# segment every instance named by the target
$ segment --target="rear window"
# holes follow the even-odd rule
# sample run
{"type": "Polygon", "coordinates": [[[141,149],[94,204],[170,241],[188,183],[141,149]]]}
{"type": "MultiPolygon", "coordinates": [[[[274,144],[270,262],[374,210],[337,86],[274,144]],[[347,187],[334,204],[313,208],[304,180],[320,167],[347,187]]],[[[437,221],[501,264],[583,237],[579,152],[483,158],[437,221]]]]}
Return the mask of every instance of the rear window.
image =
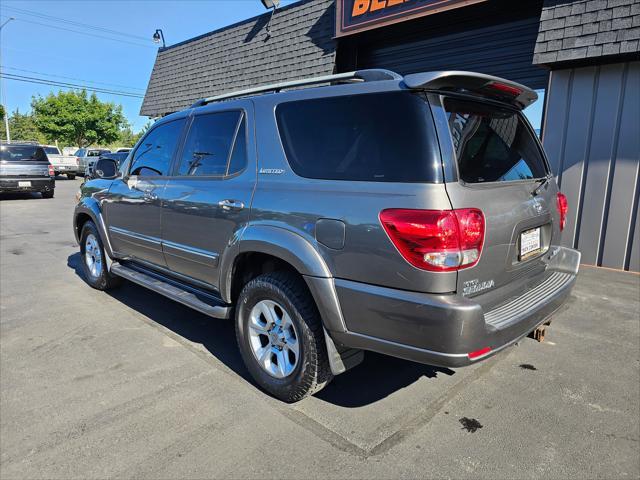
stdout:
{"type": "Polygon", "coordinates": [[[79,149],[72,155],[79,157],[84,157],[86,152],[86,149],[79,149]]]}
{"type": "Polygon", "coordinates": [[[547,173],[547,169],[533,134],[518,113],[512,110],[482,103],[448,98],[444,103],[448,118],[448,122],[457,158],[460,179],[467,183],[502,182],[543,178],[547,173]]]}
{"type": "Polygon", "coordinates": [[[7,161],[46,161],[48,160],[42,147],[26,145],[0,145],[0,160],[7,161]]]}
{"type": "Polygon", "coordinates": [[[56,155],[60,155],[60,152],[58,148],[54,147],[44,147],[45,153],[48,154],[56,155]]]}
{"type": "Polygon", "coordinates": [[[415,94],[406,92],[386,92],[386,93],[333,97],[284,103],[277,107],[276,114],[279,131],[288,161],[293,171],[298,175],[309,178],[339,180],[389,182],[435,182],[439,180],[440,163],[436,153],[432,122],[428,105],[424,99],[415,94]]]}

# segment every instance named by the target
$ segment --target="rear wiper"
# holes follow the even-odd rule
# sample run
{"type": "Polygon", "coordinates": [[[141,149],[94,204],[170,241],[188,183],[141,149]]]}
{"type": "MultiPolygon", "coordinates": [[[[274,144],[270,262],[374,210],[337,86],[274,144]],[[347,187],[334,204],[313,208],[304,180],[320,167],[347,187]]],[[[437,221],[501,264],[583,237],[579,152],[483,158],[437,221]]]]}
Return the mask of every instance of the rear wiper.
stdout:
{"type": "Polygon", "coordinates": [[[549,182],[552,176],[548,175],[536,181],[540,182],[540,184],[531,192],[533,197],[539,195],[543,188],[547,187],[546,186],[549,182]]]}

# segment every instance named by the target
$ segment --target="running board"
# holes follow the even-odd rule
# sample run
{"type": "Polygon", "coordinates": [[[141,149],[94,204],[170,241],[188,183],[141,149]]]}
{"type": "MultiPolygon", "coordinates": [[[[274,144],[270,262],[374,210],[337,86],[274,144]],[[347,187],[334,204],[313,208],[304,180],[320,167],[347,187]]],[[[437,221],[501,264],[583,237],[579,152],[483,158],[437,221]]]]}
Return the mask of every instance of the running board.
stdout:
{"type": "Polygon", "coordinates": [[[194,309],[206,315],[216,318],[225,319],[230,317],[231,307],[223,303],[221,299],[195,288],[183,285],[178,282],[167,279],[158,274],[137,269],[114,262],[111,267],[111,273],[138,284],[156,292],[172,300],[176,301],[194,309]]]}

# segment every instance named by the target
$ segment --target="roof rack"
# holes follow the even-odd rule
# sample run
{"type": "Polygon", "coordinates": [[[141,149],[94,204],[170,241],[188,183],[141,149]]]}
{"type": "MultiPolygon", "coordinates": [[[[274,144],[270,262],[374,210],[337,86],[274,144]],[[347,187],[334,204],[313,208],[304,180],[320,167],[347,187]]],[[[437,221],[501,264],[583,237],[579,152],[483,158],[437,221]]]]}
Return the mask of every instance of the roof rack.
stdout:
{"type": "Polygon", "coordinates": [[[210,97],[199,100],[192,105],[191,108],[199,107],[213,102],[263,93],[272,92],[278,92],[284,89],[293,88],[317,84],[338,82],[342,81],[361,82],[366,82],[386,80],[402,80],[402,76],[392,71],[384,69],[366,69],[358,71],[296,80],[261,86],[210,97]]]}

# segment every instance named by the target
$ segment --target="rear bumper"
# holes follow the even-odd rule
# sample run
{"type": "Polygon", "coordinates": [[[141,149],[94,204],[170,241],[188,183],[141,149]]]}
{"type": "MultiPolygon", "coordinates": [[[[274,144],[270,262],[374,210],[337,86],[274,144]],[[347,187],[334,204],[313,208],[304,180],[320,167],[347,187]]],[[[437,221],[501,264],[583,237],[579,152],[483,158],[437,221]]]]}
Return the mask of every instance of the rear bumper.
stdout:
{"type": "Polygon", "coordinates": [[[31,178],[28,177],[24,178],[0,178],[0,192],[29,192],[31,191],[36,192],[49,191],[55,189],[55,179],[51,177],[37,177],[31,178]],[[24,186],[24,182],[30,182],[30,186],[24,186]],[[19,185],[23,182],[23,186],[19,185]]]}
{"type": "Polygon", "coordinates": [[[516,342],[546,321],[564,302],[570,294],[576,279],[580,258],[580,252],[562,247],[552,247],[544,279],[538,284],[517,297],[510,299],[486,312],[480,304],[458,295],[434,295],[403,291],[343,280],[335,280],[335,286],[347,331],[330,331],[335,342],[346,347],[374,351],[418,362],[447,367],[462,367],[488,357],[516,342]],[[487,353],[474,358],[469,358],[469,353],[488,348],[487,353]]]}
{"type": "Polygon", "coordinates": [[[54,169],[56,173],[56,174],[65,173],[77,174],[79,171],[79,167],[76,165],[54,165],[54,169]]]}

